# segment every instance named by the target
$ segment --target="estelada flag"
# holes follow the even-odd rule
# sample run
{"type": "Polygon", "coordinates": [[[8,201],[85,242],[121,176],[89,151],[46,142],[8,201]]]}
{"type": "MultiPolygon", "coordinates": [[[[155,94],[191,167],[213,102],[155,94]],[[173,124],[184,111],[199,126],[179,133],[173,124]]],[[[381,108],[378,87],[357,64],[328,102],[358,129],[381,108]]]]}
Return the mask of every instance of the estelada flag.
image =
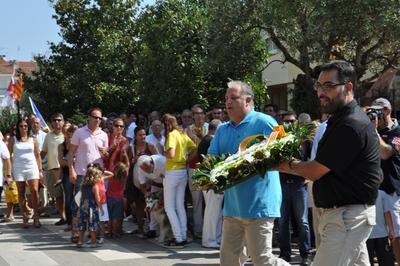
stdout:
{"type": "Polygon", "coordinates": [[[23,81],[22,76],[21,74],[17,82],[18,83],[14,86],[14,90],[13,95],[16,100],[19,101],[21,100],[23,91],[23,81]]]}

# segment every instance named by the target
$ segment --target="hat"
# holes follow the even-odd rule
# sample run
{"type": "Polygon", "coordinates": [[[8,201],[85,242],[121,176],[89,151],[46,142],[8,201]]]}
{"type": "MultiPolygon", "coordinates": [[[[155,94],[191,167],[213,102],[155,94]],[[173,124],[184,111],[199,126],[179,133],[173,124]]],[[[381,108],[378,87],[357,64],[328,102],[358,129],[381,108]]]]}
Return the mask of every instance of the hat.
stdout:
{"type": "Polygon", "coordinates": [[[391,106],[391,104],[387,99],[383,98],[376,98],[372,103],[370,107],[372,109],[384,109],[382,108],[392,109],[391,106]]]}

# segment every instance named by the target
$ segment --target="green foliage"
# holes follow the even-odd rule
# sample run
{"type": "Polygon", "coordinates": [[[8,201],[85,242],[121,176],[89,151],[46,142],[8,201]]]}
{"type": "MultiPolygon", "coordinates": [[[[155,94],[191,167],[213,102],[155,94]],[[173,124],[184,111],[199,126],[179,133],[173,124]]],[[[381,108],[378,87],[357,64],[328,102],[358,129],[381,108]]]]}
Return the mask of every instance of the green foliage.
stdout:
{"type": "Polygon", "coordinates": [[[35,57],[40,69],[25,83],[30,93],[38,95],[41,100],[37,102],[41,110],[48,115],[57,112],[63,112],[67,117],[74,114],[74,109],[87,110],[94,106],[99,106],[106,112],[117,110],[123,110],[134,105],[137,100],[136,82],[137,78],[135,61],[138,49],[136,25],[132,19],[137,15],[139,1],[131,0],[124,1],[120,0],[107,1],[101,0],[96,1],[84,0],[74,1],[62,0],[52,1],[56,13],[54,17],[61,29],[62,42],[50,45],[52,53],[48,58],[41,56],[35,57]]]}
{"type": "MultiPolygon", "coordinates": [[[[283,53],[285,61],[292,63],[303,71],[307,79],[311,79],[314,66],[333,59],[339,59],[351,62],[355,68],[360,87],[365,83],[375,78],[391,65],[398,65],[400,61],[400,1],[374,0],[340,0],[336,1],[324,0],[320,1],[312,0],[290,1],[280,0],[274,1],[260,0],[252,1],[253,7],[254,26],[264,29],[270,38],[283,53]]],[[[319,104],[315,104],[314,97],[310,97],[310,92],[305,87],[296,85],[292,105],[297,112],[317,109],[319,104]]]]}
{"type": "Polygon", "coordinates": [[[76,125],[85,124],[87,123],[88,115],[84,113],[77,109],[76,111],[75,109],[74,115],[73,115],[67,120],[70,122],[76,125]]]}
{"type": "Polygon", "coordinates": [[[138,22],[140,26],[140,39],[141,49],[139,57],[139,61],[140,90],[141,100],[148,109],[172,112],[179,112],[197,102],[208,104],[203,97],[206,92],[205,80],[203,68],[205,56],[204,41],[206,18],[205,10],[200,1],[192,0],[183,1],[179,0],[171,0],[169,1],[158,1],[155,6],[150,6],[142,13],[138,22]]]}
{"type": "MultiPolygon", "coordinates": [[[[154,5],[139,9],[140,0],[80,0],[76,1],[62,0],[50,0],[56,12],[54,17],[61,29],[60,35],[64,39],[59,43],[50,45],[52,53],[49,57],[37,56],[36,60],[39,68],[25,83],[29,93],[36,96],[38,108],[47,116],[59,111],[70,117],[78,110],[87,110],[91,107],[98,106],[106,112],[121,112],[134,106],[142,113],[156,109],[163,112],[175,112],[199,103],[209,106],[222,102],[227,80],[232,79],[245,79],[259,83],[261,65],[265,62],[267,55],[265,43],[261,38],[260,29],[250,27],[250,17],[234,16],[249,8],[243,1],[233,0],[228,2],[220,0],[159,0],[154,5]]],[[[257,93],[259,100],[265,99],[265,90],[258,86],[257,93]]]]}
{"type": "Polygon", "coordinates": [[[18,116],[17,113],[16,113],[9,108],[8,107],[3,109],[2,108],[0,115],[0,131],[4,134],[8,133],[9,132],[15,127],[18,120],[18,116]]]}

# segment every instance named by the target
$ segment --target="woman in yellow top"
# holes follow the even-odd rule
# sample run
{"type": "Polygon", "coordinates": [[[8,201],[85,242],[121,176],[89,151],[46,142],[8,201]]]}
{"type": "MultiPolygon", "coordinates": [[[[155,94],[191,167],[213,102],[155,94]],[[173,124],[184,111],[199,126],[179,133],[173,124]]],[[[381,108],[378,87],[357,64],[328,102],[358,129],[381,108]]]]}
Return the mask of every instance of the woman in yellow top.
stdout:
{"type": "Polygon", "coordinates": [[[176,118],[170,114],[166,114],[164,117],[166,136],[165,152],[166,158],[166,175],[163,182],[164,192],[164,202],[165,210],[169,219],[175,239],[174,239],[165,244],[170,247],[182,248],[187,242],[187,218],[184,206],[184,196],[188,178],[186,165],[188,160],[187,155],[190,152],[189,158],[196,153],[196,144],[180,129],[176,118]]]}

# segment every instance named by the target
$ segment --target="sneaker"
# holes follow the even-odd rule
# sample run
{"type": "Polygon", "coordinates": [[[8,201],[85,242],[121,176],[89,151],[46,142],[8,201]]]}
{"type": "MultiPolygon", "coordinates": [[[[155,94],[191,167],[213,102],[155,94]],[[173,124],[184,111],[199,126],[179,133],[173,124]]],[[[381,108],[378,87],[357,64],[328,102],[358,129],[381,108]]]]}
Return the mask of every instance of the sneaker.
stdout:
{"type": "Polygon", "coordinates": [[[61,219],[54,224],[54,225],[59,226],[64,225],[68,222],[62,218],[61,219]]]}
{"type": "Polygon", "coordinates": [[[166,245],[163,245],[169,248],[177,249],[181,249],[184,248],[184,241],[178,242],[174,240],[176,239],[172,240],[164,244],[166,245]]]}
{"type": "Polygon", "coordinates": [[[100,237],[97,241],[98,244],[103,244],[104,242],[104,238],[102,237],[100,237]]]}
{"type": "Polygon", "coordinates": [[[83,247],[83,243],[82,242],[78,242],[77,244],[76,242],[76,247],[81,248],[83,247]]]}
{"type": "Polygon", "coordinates": [[[14,222],[15,220],[16,219],[12,216],[10,217],[6,217],[1,220],[1,222],[14,222]]]}
{"type": "Polygon", "coordinates": [[[310,257],[308,255],[307,257],[303,257],[300,264],[302,266],[310,266],[312,263],[312,261],[310,257]]]}

